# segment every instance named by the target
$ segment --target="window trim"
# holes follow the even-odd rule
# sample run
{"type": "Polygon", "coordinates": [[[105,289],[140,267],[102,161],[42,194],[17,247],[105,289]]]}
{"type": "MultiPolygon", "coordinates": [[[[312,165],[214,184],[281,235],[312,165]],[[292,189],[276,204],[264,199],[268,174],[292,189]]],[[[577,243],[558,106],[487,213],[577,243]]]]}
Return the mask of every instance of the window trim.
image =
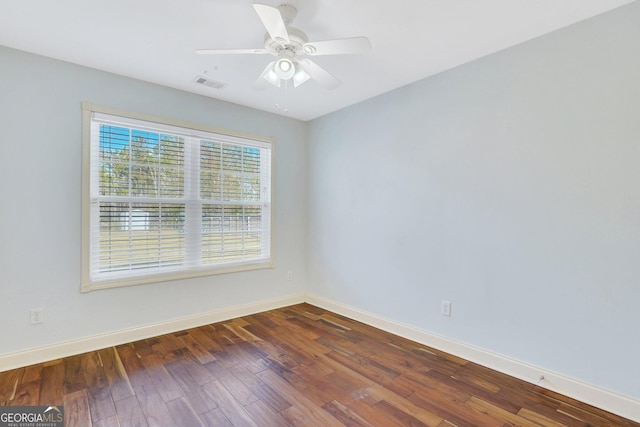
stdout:
{"type": "Polygon", "coordinates": [[[81,283],[81,292],[87,292],[96,290],[184,279],[214,275],[274,268],[273,238],[275,227],[274,207],[275,193],[274,182],[275,178],[274,165],[275,139],[271,137],[265,137],[184,121],[165,118],[139,113],[134,113],[97,105],[82,101],[82,222],[81,262],[82,266],[81,283]],[[249,261],[231,266],[212,269],[208,267],[197,268],[185,271],[149,274],[141,276],[104,281],[92,282],[90,274],[90,236],[91,219],[90,215],[91,207],[91,125],[93,113],[112,115],[136,120],[157,123],[161,126],[173,126],[198,131],[213,133],[232,138],[239,138],[270,144],[271,153],[270,176],[270,200],[269,213],[270,221],[269,258],[263,262],[249,261]]]}

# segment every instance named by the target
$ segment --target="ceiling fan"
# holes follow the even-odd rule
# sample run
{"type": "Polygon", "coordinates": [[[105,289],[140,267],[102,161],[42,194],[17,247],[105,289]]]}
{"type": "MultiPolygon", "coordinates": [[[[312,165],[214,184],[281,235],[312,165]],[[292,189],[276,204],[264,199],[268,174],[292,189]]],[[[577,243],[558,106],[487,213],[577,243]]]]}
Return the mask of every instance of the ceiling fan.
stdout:
{"type": "Polygon", "coordinates": [[[289,4],[282,4],[277,7],[256,3],[253,6],[267,31],[265,35],[264,48],[250,49],[197,49],[196,54],[270,54],[276,57],[263,71],[254,85],[257,89],[265,89],[269,83],[279,88],[282,82],[292,80],[295,88],[311,78],[327,89],[334,89],[341,85],[340,80],[314,62],[307,58],[301,58],[301,56],[312,56],[365,53],[371,49],[371,45],[367,37],[356,37],[310,42],[308,37],[303,31],[290,26],[297,13],[297,9],[289,4]]]}

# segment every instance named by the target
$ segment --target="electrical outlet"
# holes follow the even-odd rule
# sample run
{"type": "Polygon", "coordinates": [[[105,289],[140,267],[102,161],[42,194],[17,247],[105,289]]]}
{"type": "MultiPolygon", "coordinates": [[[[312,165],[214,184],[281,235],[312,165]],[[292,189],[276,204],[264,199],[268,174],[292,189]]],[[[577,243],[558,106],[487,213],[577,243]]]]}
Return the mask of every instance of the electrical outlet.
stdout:
{"type": "Polygon", "coordinates": [[[442,299],[440,309],[441,307],[441,314],[445,316],[451,316],[451,302],[446,300],[443,300],[442,299]]]}
{"type": "Polygon", "coordinates": [[[287,275],[287,279],[288,281],[292,281],[293,279],[293,273],[292,271],[288,271],[287,275]]]}
{"type": "Polygon", "coordinates": [[[31,309],[30,312],[30,324],[33,325],[43,323],[43,309],[41,308],[37,308],[35,309],[31,309]]]}

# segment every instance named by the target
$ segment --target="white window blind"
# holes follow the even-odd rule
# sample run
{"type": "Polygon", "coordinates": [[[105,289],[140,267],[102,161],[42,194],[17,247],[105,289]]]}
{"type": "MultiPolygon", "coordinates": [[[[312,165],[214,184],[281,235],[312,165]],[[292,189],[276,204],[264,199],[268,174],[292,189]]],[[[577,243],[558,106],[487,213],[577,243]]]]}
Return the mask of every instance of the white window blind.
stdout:
{"type": "Polygon", "coordinates": [[[92,111],[90,115],[88,236],[89,256],[85,290],[170,279],[187,276],[265,267],[271,264],[271,143],[167,124],[159,123],[92,111]]]}

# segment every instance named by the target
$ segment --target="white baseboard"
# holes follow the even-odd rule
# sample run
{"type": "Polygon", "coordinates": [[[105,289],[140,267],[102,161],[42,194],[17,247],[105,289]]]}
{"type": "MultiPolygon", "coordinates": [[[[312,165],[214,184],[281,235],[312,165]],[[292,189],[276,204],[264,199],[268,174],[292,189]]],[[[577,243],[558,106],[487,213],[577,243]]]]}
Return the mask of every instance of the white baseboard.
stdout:
{"type": "Polygon", "coordinates": [[[305,293],[293,295],[236,306],[148,325],[106,333],[12,353],[0,355],[0,372],[70,356],[140,340],[174,332],[270,310],[300,303],[305,302],[305,293]]]}
{"type": "Polygon", "coordinates": [[[564,395],[635,421],[640,422],[640,400],[589,384],[546,369],[441,336],[352,307],[315,295],[307,294],[306,301],[311,304],[394,334],[448,353],[517,378],[564,395]]]}

